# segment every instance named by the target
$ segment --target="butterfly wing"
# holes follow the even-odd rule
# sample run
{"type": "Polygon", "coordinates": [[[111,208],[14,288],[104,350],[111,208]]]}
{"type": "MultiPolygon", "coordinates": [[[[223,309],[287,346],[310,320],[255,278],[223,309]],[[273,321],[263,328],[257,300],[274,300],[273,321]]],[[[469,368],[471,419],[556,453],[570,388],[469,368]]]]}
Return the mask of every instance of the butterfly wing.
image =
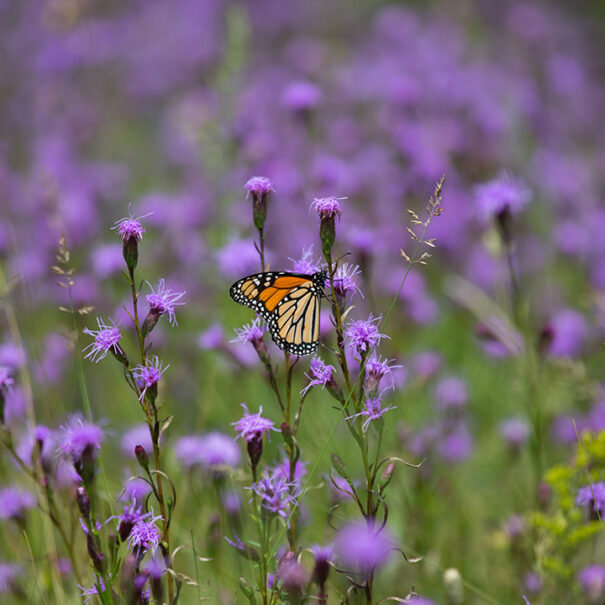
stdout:
{"type": "Polygon", "coordinates": [[[232,285],[230,292],[231,297],[237,302],[253,309],[266,320],[271,334],[277,345],[284,350],[297,355],[309,354],[316,350],[319,344],[319,324],[320,292],[314,281],[313,276],[283,272],[266,272],[247,276],[232,285]]]}

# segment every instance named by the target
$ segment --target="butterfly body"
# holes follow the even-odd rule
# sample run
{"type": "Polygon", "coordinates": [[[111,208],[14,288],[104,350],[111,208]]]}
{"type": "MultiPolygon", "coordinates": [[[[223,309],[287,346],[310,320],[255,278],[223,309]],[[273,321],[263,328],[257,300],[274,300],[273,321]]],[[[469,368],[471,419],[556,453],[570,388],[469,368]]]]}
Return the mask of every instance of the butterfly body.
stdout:
{"type": "Polygon", "coordinates": [[[319,345],[319,321],[320,299],[324,292],[324,285],[327,274],[325,270],[310,275],[286,272],[267,272],[250,275],[235,282],[230,289],[230,295],[235,302],[249,307],[256,311],[258,315],[265,319],[273,339],[280,348],[296,355],[306,355],[315,351],[319,345]]]}

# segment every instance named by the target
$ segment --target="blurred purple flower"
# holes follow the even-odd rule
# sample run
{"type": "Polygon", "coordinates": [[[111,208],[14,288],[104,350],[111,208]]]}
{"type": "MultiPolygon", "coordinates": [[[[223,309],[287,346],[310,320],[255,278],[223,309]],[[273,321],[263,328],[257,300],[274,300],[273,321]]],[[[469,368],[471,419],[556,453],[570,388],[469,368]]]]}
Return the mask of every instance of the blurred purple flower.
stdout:
{"type": "Polygon", "coordinates": [[[231,515],[236,515],[240,513],[241,507],[241,498],[239,493],[235,491],[227,491],[221,495],[221,502],[223,506],[227,513],[231,515]]]}
{"type": "Polygon", "coordinates": [[[177,292],[165,287],[165,280],[162,278],[159,280],[155,291],[152,285],[148,281],[147,283],[151,290],[151,294],[147,295],[146,299],[150,307],[149,311],[160,316],[167,314],[171,325],[177,325],[175,313],[175,307],[186,304],[180,300],[185,294],[185,292],[177,292]]]}
{"type": "MultiPolygon", "coordinates": [[[[290,479],[290,464],[289,460],[285,460],[277,465],[272,469],[272,474],[279,474],[283,476],[284,480],[289,481],[290,479]]],[[[307,471],[305,463],[299,460],[295,463],[293,481],[297,487],[301,478],[305,475],[307,471]]]]}
{"type": "Polygon", "coordinates": [[[5,366],[0,365],[0,390],[4,391],[8,391],[13,387],[14,381],[11,375],[11,369],[5,366]]]}
{"type": "Polygon", "coordinates": [[[363,573],[369,573],[386,562],[394,547],[393,540],[386,531],[379,532],[374,528],[368,527],[367,523],[360,521],[355,521],[344,526],[337,534],[335,542],[335,548],[339,561],[351,570],[363,573]]]}
{"type": "Polygon", "coordinates": [[[598,482],[579,488],[576,499],[576,505],[586,508],[590,516],[596,518],[603,518],[605,514],[605,482],[598,482]]]}
{"type": "Polygon", "coordinates": [[[70,460],[76,465],[80,461],[86,453],[96,459],[104,437],[103,429],[99,426],[91,422],[85,420],[79,415],[74,415],[69,418],[68,422],[60,427],[61,431],[58,437],[58,448],[63,457],[70,460]]]}
{"type": "Polygon", "coordinates": [[[233,240],[221,248],[217,253],[217,262],[221,273],[234,278],[238,278],[258,270],[259,262],[259,256],[251,240],[233,240]]]}
{"type": "Polygon", "coordinates": [[[198,336],[198,347],[204,350],[215,350],[220,348],[224,343],[224,333],[222,325],[218,323],[214,323],[198,336]]]}
{"type": "Polygon", "coordinates": [[[465,381],[457,377],[449,376],[440,379],[435,386],[434,393],[437,404],[437,409],[441,411],[454,410],[459,410],[464,408],[468,401],[468,393],[465,381]]]}
{"type": "Polygon", "coordinates": [[[510,446],[516,449],[523,445],[528,439],[530,431],[530,427],[526,420],[522,418],[513,417],[507,419],[500,423],[499,427],[499,431],[501,435],[507,442],[510,446]]]}
{"type": "Polygon", "coordinates": [[[250,413],[245,403],[240,404],[243,407],[245,414],[238,422],[231,423],[238,435],[236,437],[244,439],[247,443],[258,437],[259,432],[261,437],[266,433],[269,438],[269,431],[274,429],[274,424],[272,421],[261,416],[262,410],[262,406],[259,407],[259,412],[255,414],[250,413]]]}
{"type": "Polygon", "coordinates": [[[240,460],[240,451],[231,438],[219,432],[213,432],[199,436],[195,435],[183,437],[176,442],[175,449],[175,455],[188,469],[194,465],[199,464],[210,469],[214,469],[220,467],[236,467],[240,460]]]}
{"type": "Polygon", "coordinates": [[[363,356],[378,345],[382,338],[391,338],[386,335],[380,333],[379,328],[376,324],[381,322],[382,317],[373,317],[371,313],[368,320],[352,320],[345,326],[345,336],[348,341],[349,346],[356,351],[359,356],[363,356]]]}
{"type": "Polygon", "coordinates": [[[296,273],[300,273],[309,275],[321,271],[320,262],[313,260],[313,244],[303,249],[301,258],[297,260],[290,258],[289,259],[292,263],[292,271],[296,273]]]}
{"type": "Polygon", "coordinates": [[[531,573],[527,573],[524,579],[524,586],[528,593],[533,594],[539,593],[542,588],[543,584],[542,579],[539,574],[534,572],[529,572],[531,573]]]}
{"type": "Polygon", "coordinates": [[[581,587],[588,599],[593,602],[599,601],[601,599],[605,596],[605,566],[595,564],[584,568],[580,572],[578,576],[578,580],[581,587]]]}
{"type": "Polygon", "coordinates": [[[139,424],[132,427],[123,433],[120,444],[123,455],[128,458],[135,458],[134,450],[135,446],[142,445],[147,452],[153,451],[153,445],[148,425],[146,424],[139,424]]]}
{"type": "Polygon", "coordinates": [[[556,357],[575,357],[581,354],[586,340],[588,336],[588,325],[583,315],[571,309],[566,309],[559,312],[550,319],[549,326],[552,332],[552,340],[549,347],[549,353],[556,357]]]}
{"type": "Polygon", "coordinates": [[[438,446],[439,453],[446,461],[453,462],[460,462],[466,459],[471,455],[473,444],[472,438],[466,423],[461,422],[456,425],[453,430],[449,431],[441,437],[438,446]]]}
{"type": "Polygon", "coordinates": [[[100,278],[105,279],[112,275],[120,272],[124,266],[124,262],[121,245],[118,243],[116,244],[106,244],[100,245],[93,249],[91,254],[93,273],[100,278]]]}
{"type": "Polygon", "coordinates": [[[505,520],[504,525],[504,531],[508,537],[513,539],[518,537],[524,533],[525,527],[525,522],[523,518],[519,515],[511,515],[505,520]]]}
{"type": "Polygon", "coordinates": [[[321,100],[322,95],[321,91],[317,86],[310,82],[305,81],[291,82],[284,90],[282,94],[282,102],[284,106],[295,111],[305,111],[315,108],[321,100]]]}
{"type": "Polygon", "coordinates": [[[117,354],[119,350],[118,343],[122,336],[116,324],[110,319],[110,324],[106,324],[100,317],[97,317],[98,330],[83,329],[83,333],[94,337],[94,342],[83,349],[83,353],[88,350],[90,351],[84,356],[94,362],[97,362],[104,358],[111,349],[117,354]]]}
{"type": "MultiPolygon", "coordinates": [[[[91,598],[98,595],[98,590],[96,585],[94,585],[90,588],[85,588],[78,584],[77,586],[82,590],[82,594],[80,595],[83,600],[85,604],[88,604],[91,598]]],[[[106,591],[105,585],[102,577],[99,577],[96,579],[103,593],[106,591]]]]}
{"type": "Polygon", "coordinates": [[[15,370],[24,365],[27,359],[27,354],[23,348],[11,342],[7,342],[0,345],[0,365],[8,367],[15,370]]]}
{"type": "Polygon", "coordinates": [[[0,489],[0,519],[5,520],[24,520],[26,512],[30,509],[35,507],[37,503],[36,496],[30,492],[19,487],[8,486],[0,489]]]}
{"type": "Polygon", "coordinates": [[[5,593],[10,591],[16,587],[18,577],[22,575],[23,571],[20,565],[13,563],[6,563],[0,562],[0,593],[5,593]]]}
{"type": "Polygon", "coordinates": [[[412,361],[413,372],[422,379],[427,379],[438,373],[442,365],[442,358],[439,353],[432,351],[425,351],[417,354],[412,361]]]}
{"type": "Polygon", "coordinates": [[[498,177],[486,183],[475,187],[475,200],[479,214],[485,219],[491,219],[504,212],[509,212],[513,214],[519,213],[531,199],[532,195],[529,189],[519,180],[514,178],[506,173],[501,173],[498,177]]]}
{"type": "Polygon", "coordinates": [[[133,502],[138,507],[142,506],[151,490],[150,485],[144,480],[137,477],[125,483],[123,492],[120,496],[120,500],[123,502],[129,503],[133,502]]]}

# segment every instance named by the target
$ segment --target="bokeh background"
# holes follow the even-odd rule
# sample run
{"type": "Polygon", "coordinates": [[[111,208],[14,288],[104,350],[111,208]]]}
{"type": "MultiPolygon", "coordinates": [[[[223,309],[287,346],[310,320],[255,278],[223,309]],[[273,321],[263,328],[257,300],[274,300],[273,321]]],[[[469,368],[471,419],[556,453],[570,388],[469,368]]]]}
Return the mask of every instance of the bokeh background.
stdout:
{"type": "MultiPolygon", "coordinates": [[[[602,2],[434,1],[430,2],[137,0],[128,3],[98,0],[0,1],[0,263],[4,294],[16,316],[5,313],[0,322],[0,365],[31,374],[37,421],[54,428],[82,406],[82,378],[86,384],[93,412],[109,435],[102,454],[112,497],[134,469],[128,432],[142,420],[114,363],[81,362],[82,330],[98,314],[128,324],[121,244],[111,226],[131,209],[146,225],[138,274],[153,283],[163,276],[173,288],[187,292],[177,328],[158,324],[153,344],[170,366],[163,395],[175,418],[167,437],[167,463],[183,491],[176,532],[184,542],[195,538],[199,552],[224,552],[216,499],[202,470],[187,467],[173,446],[180,436],[217,430],[229,434],[243,401],[276,412],[253,350],[228,341],[251,314],[230,301],[227,290],[234,280],[259,268],[245,183],[252,175],[268,176],[276,187],[269,208],[267,248],[272,269],[290,269],[310,245],[320,250],[311,200],[328,194],[343,198],[336,247],[362,269],[354,314],[384,313],[405,269],[399,250],[409,248],[407,207],[421,212],[438,179],[445,174],[444,212],[430,227],[438,245],[428,267],[414,267],[390,318],[382,353],[400,364],[388,435],[388,452],[415,461],[429,457],[422,470],[402,470],[390,495],[391,525],[403,548],[426,557],[418,564],[392,563],[383,574],[384,596],[411,589],[445,604],[442,571],[454,565],[466,580],[468,603],[521,603],[522,592],[569,602],[541,564],[535,535],[525,533],[528,512],[546,507],[538,493],[543,472],[574,457],[578,429],[605,429],[605,400],[601,392],[605,327],[605,95],[604,10],[602,2]],[[514,217],[512,255],[509,260],[482,193],[489,182],[526,201],[514,217]],[[74,271],[73,303],[96,310],[75,320],[58,309],[71,303],[50,270],[64,232],[74,271]],[[542,409],[544,431],[540,461],[530,451],[535,407],[542,409]],[[520,310],[510,311],[510,259],[519,281],[520,310]],[[537,379],[528,346],[544,361],[537,379]]],[[[21,579],[35,574],[44,587],[45,542],[33,534],[34,565],[19,529],[2,521],[0,559],[21,564],[21,579]]],[[[317,395],[300,436],[306,462],[314,461],[335,411],[317,395]]],[[[330,540],[324,517],[332,496],[321,480],[330,465],[327,456],[317,477],[318,496],[306,503],[307,543],[330,540]]],[[[213,602],[238,602],[232,588],[238,560],[229,565],[205,564],[202,594],[213,602]]],[[[27,434],[24,383],[19,378],[7,398],[7,420],[15,434],[27,434]]],[[[599,557],[596,539],[592,549],[567,562],[569,594],[582,595],[576,572],[599,557]]],[[[26,482],[3,455],[1,484],[26,482]]],[[[344,429],[336,434],[331,450],[353,458],[344,429]]]]}

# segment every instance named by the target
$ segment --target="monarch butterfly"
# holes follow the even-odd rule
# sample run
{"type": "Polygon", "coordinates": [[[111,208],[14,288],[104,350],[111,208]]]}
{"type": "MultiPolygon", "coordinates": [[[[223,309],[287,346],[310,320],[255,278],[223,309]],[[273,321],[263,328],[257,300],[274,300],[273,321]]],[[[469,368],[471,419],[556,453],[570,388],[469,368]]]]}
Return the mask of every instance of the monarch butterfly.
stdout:
{"type": "Polygon", "coordinates": [[[320,299],[324,292],[324,285],[328,272],[323,270],[310,275],[286,272],[267,272],[250,275],[235,282],[230,289],[230,295],[235,302],[253,308],[267,323],[273,340],[283,350],[299,356],[313,353],[319,346],[320,299]]]}

